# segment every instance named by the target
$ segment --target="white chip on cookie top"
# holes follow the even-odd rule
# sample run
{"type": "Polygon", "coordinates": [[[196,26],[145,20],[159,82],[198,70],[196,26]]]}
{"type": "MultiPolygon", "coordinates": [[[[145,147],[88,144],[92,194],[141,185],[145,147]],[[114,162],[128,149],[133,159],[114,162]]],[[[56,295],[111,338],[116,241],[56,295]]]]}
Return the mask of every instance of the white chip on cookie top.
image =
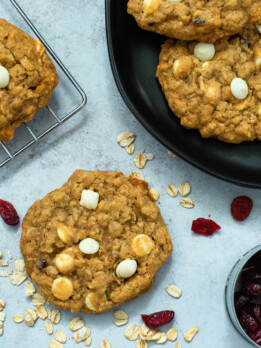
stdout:
{"type": "Polygon", "coordinates": [[[215,46],[211,43],[212,44],[200,42],[196,44],[194,48],[194,55],[201,61],[207,61],[213,59],[213,58],[215,55],[215,46]]]}
{"type": "Polygon", "coordinates": [[[182,0],[167,0],[170,2],[180,2],[184,0],[182,0]]]}
{"type": "Polygon", "coordinates": [[[99,199],[99,193],[95,192],[91,190],[83,190],[81,194],[81,196],[80,205],[88,209],[94,210],[97,208],[99,199]]]}
{"type": "Polygon", "coordinates": [[[65,277],[61,277],[56,279],[55,279],[52,285],[51,291],[55,297],[61,300],[66,300],[72,295],[73,291],[73,285],[70,279],[69,279],[65,277]]]}
{"type": "Polygon", "coordinates": [[[58,224],[56,228],[57,232],[57,233],[59,237],[64,243],[68,243],[70,240],[70,235],[69,230],[67,226],[63,224],[58,224]]]}
{"type": "Polygon", "coordinates": [[[243,79],[239,78],[234,78],[230,84],[231,92],[236,99],[238,99],[242,100],[246,98],[248,94],[248,86],[246,82],[243,79]]]}
{"type": "Polygon", "coordinates": [[[261,25],[258,25],[256,26],[260,34],[261,34],[261,25]]]}
{"type": "Polygon", "coordinates": [[[54,263],[56,267],[59,271],[60,272],[65,274],[70,273],[74,270],[74,261],[73,257],[68,254],[64,253],[60,254],[58,254],[54,260],[54,263]]]}
{"type": "Polygon", "coordinates": [[[99,249],[99,243],[95,240],[91,238],[86,238],[79,243],[79,247],[82,252],[86,254],[92,254],[96,253],[99,249]]]}
{"type": "Polygon", "coordinates": [[[8,70],[4,67],[0,65],[0,88],[6,88],[8,85],[10,80],[10,76],[8,70]]]}
{"type": "Polygon", "coordinates": [[[136,260],[127,259],[119,263],[116,269],[116,275],[119,277],[128,278],[135,274],[135,273],[137,269],[137,264],[136,260]]]}
{"type": "Polygon", "coordinates": [[[143,6],[145,14],[151,14],[159,8],[160,4],[160,1],[162,0],[144,0],[143,2],[143,6]]]}
{"type": "Polygon", "coordinates": [[[148,236],[144,234],[140,234],[135,237],[132,242],[132,249],[137,256],[144,256],[149,254],[152,250],[154,246],[154,244],[151,238],[148,236]]]}

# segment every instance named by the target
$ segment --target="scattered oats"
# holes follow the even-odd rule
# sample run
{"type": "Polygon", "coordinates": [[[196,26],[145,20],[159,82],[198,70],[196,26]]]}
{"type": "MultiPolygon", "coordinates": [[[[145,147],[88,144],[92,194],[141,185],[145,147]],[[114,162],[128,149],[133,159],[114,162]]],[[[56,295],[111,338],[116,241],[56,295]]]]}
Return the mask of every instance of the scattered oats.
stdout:
{"type": "Polygon", "coordinates": [[[172,328],[168,330],[167,333],[167,338],[168,340],[173,342],[174,341],[177,339],[177,335],[178,335],[177,329],[173,328],[172,328]]]}
{"type": "Polygon", "coordinates": [[[133,144],[128,145],[130,146],[125,147],[126,150],[129,155],[132,155],[134,153],[135,149],[135,145],[133,144]]]}
{"type": "Polygon", "coordinates": [[[2,257],[2,252],[0,250],[0,260],[2,257]]]}
{"type": "Polygon", "coordinates": [[[22,284],[27,278],[26,274],[21,272],[17,272],[17,273],[12,274],[10,278],[10,280],[13,285],[17,285],[18,286],[22,284]]]}
{"type": "Polygon", "coordinates": [[[144,338],[147,337],[148,333],[149,333],[150,329],[144,322],[139,328],[139,332],[144,338]]]}
{"type": "Polygon", "coordinates": [[[174,347],[175,348],[182,348],[180,341],[179,343],[178,341],[174,347]]]}
{"type": "Polygon", "coordinates": [[[63,345],[61,343],[57,342],[54,340],[50,340],[49,343],[49,348],[63,348],[63,345]]]}
{"type": "Polygon", "coordinates": [[[163,332],[161,333],[161,337],[157,340],[156,341],[157,344],[161,344],[166,342],[167,340],[167,334],[163,332]]]}
{"type": "Polygon", "coordinates": [[[184,339],[188,342],[190,342],[192,340],[199,330],[198,326],[193,326],[192,328],[184,333],[184,339]]]}
{"type": "Polygon", "coordinates": [[[136,135],[131,132],[128,131],[120,133],[117,137],[117,140],[118,144],[122,147],[126,147],[130,145],[136,139],[136,135]]]}
{"type": "Polygon", "coordinates": [[[13,259],[13,255],[12,257],[10,250],[8,250],[7,253],[9,259],[12,260],[13,259]]]}
{"type": "Polygon", "coordinates": [[[82,327],[82,328],[74,332],[74,338],[76,342],[76,343],[80,343],[81,341],[85,341],[90,335],[91,331],[89,327],[82,327]]]}
{"type": "Polygon", "coordinates": [[[106,340],[102,340],[100,344],[100,348],[111,348],[111,347],[110,343],[106,340]]]}
{"type": "Polygon", "coordinates": [[[40,305],[38,307],[37,305],[36,313],[40,319],[41,318],[43,320],[45,320],[47,317],[47,312],[44,306],[40,305]]]}
{"type": "Polygon", "coordinates": [[[25,263],[23,259],[21,258],[16,260],[15,259],[14,265],[17,272],[23,272],[24,270],[25,263]]]}
{"type": "Polygon", "coordinates": [[[0,312],[0,321],[4,322],[5,318],[5,313],[4,312],[0,312]]]}
{"type": "Polygon", "coordinates": [[[149,194],[151,198],[155,201],[157,201],[159,198],[159,192],[156,190],[152,188],[149,190],[149,194]]]}
{"type": "Polygon", "coordinates": [[[179,186],[179,190],[178,188],[180,194],[183,196],[185,196],[189,194],[191,189],[190,184],[186,182],[185,183],[181,183],[179,186]]]}
{"type": "Polygon", "coordinates": [[[0,277],[7,277],[13,273],[13,271],[11,270],[0,270],[0,277]]]}
{"type": "Polygon", "coordinates": [[[147,348],[148,346],[147,342],[141,338],[139,337],[137,341],[137,343],[136,348],[147,348]]]}
{"type": "Polygon", "coordinates": [[[29,308],[29,309],[26,310],[24,320],[27,325],[28,326],[30,327],[34,325],[34,324],[37,319],[37,315],[35,311],[29,308]]]}
{"type": "Polygon", "coordinates": [[[173,158],[177,157],[176,156],[175,154],[170,151],[168,151],[168,155],[173,158]]]}
{"type": "Polygon", "coordinates": [[[6,303],[1,297],[0,302],[0,311],[1,311],[5,308],[6,304],[6,303]]]}
{"type": "Polygon", "coordinates": [[[8,261],[4,260],[0,260],[0,266],[3,267],[8,265],[8,261]]]}
{"type": "Polygon", "coordinates": [[[136,325],[137,324],[133,324],[129,326],[124,330],[124,335],[127,339],[131,341],[136,340],[137,340],[140,330],[139,329],[136,325]]]}
{"type": "Polygon", "coordinates": [[[3,328],[4,330],[3,326],[3,323],[4,322],[0,321],[0,336],[4,335],[3,334],[3,328]]]}
{"type": "Polygon", "coordinates": [[[72,331],[76,331],[84,327],[85,323],[81,316],[77,317],[76,317],[70,321],[69,326],[69,327],[72,331]]]}
{"type": "Polygon", "coordinates": [[[47,321],[45,323],[46,330],[48,335],[51,335],[53,332],[53,326],[51,322],[47,321]]]}
{"type": "Polygon", "coordinates": [[[13,321],[16,323],[20,323],[24,321],[24,316],[19,314],[17,314],[13,316],[13,321]]]}
{"type": "Polygon", "coordinates": [[[128,320],[113,320],[113,323],[117,326],[122,326],[128,323],[128,320]]]}
{"type": "Polygon", "coordinates": [[[123,320],[128,320],[128,316],[126,312],[120,309],[119,310],[115,310],[113,314],[116,319],[123,320]]]}
{"type": "Polygon", "coordinates": [[[61,343],[66,343],[67,338],[65,334],[62,330],[57,330],[55,334],[55,337],[56,341],[60,342],[61,343]]]}
{"type": "MultiPolygon", "coordinates": [[[[58,309],[54,309],[51,311],[50,318],[51,322],[56,325],[57,324],[60,322],[61,318],[61,313],[58,309]]],[[[49,316],[48,317],[49,319],[49,316]]]]}
{"type": "Polygon", "coordinates": [[[154,156],[153,154],[149,153],[148,154],[144,153],[144,149],[142,152],[135,156],[134,160],[134,164],[135,164],[137,168],[142,169],[145,167],[147,160],[153,160],[154,156]]]}
{"type": "Polygon", "coordinates": [[[183,198],[180,200],[180,204],[182,207],[190,209],[194,207],[194,202],[189,198],[183,198]]]}
{"type": "Polygon", "coordinates": [[[167,186],[167,194],[171,196],[172,197],[176,197],[178,194],[178,189],[175,187],[176,186],[171,184],[167,186]]]}
{"type": "Polygon", "coordinates": [[[173,297],[177,298],[181,297],[182,292],[180,288],[178,286],[174,285],[167,285],[169,286],[165,286],[167,287],[165,288],[169,295],[173,297]]]}
{"type": "Polygon", "coordinates": [[[85,342],[85,346],[90,346],[92,341],[93,340],[89,337],[90,338],[87,338],[85,342]]]}
{"type": "Polygon", "coordinates": [[[40,306],[44,304],[45,304],[46,300],[38,293],[36,293],[32,295],[32,304],[35,306],[40,306]]]}
{"type": "Polygon", "coordinates": [[[161,337],[161,332],[158,330],[151,330],[147,333],[146,337],[143,338],[150,341],[156,341],[160,339],[161,337]]]}
{"type": "Polygon", "coordinates": [[[52,311],[49,307],[47,310],[47,315],[49,320],[51,320],[51,317],[52,311]]]}
{"type": "Polygon", "coordinates": [[[26,283],[25,283],[27,288],[26,291],[26,296],[32,296],[36,291],[35,287],[34,286],[30,281],[26,281],[26,283]]]}
{"type": "Polygon", "coordinates": [[[132,172],[131,176],[129,176],[133,179],[143,180],[144,182],[144,178],[142,174],[138,172],[134,172],[136,171],[132,172]]]}

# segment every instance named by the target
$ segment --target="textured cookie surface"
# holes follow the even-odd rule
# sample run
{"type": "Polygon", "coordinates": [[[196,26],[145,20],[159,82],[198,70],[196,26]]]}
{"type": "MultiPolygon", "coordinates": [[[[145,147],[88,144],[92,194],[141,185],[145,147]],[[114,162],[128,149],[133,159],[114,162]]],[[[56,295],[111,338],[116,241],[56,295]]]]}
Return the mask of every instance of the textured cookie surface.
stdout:
{"type": "Polygon", "coordinates": [[[134,16],[139,26],[143,29],[157,32],[157,33],[182,40],[197,40],[207,42],[214,42],[218,39],[234,34],[240,31],[247,22],[260,22],[261,14],[261,0],[192,0],[171,1],[169,0],[129,0],[128,5],[128,13],[134,16]]]}
{"type": "Polygon", "coordinates": [[[48,102],[54,89],[58,82],[58,78],[55,67],[48,56],[45,49],[41,44],[39,40],[35,40],[18,28],[9,23],[5,19],[0,19],[0,64],[8,70],[10,77],[10,81],[7,87],[0,89],[0,141],[7,141],[13,137],[15,129],[24,121],[28,121],[32,119],[37,109],[45,106],[48,102]]]}
{"type": "Polygon", "coordinates": [[[233,36],[228,40],[219,41],[215,43],[215,54],[213,59],[209,61],[201,61],[194,55],[194,48],[197,42],[183,42],[170,39],[162,46],[157,72],[157,76],[170,107],[175,114],[181,119],[181,124],[186,127],[198,129],[203,137],[216,137],[225,142],[236,143],[257,139],[261,139],[261,51],[261,36],[255,26],[250,25],[238,35],[233,36]],[[242,78],[248,86],[248,96],[242,100],[237,99],[233,96],[230,85],[234,78],[242,78]]]}
{"type": "Polygon", "coordinates": [[[157,271],[171,254],[172,244],[169,234],[158,207],[149,197],[147,183],[133,178],[126,178],[122,173],[116,172],[87,171],[77,170],[61,188],[50,193],[41,200],[36,201],[28,211],[23,222],[23,229],[20,246],[25,259],[26,271],[38,287],[39,292],[51,303],[63,309],[71,308],[73,312],[82,311],[88,313],[100,313],[127,301],[134,299],[150,289],[157,271]],[[80,204],[82,190],[91,190],[99,193],[99,202],[97,208],[92,210],[86,208],[80,204]],[[118,265],[125,260],[133,260],[137,262],[137,269],[133,276],[126,278],[118,276],[116,270],[118,265]],[[93,254],[84,254],[79,247],[79,243],[87,238],[91,238],[99,243],[99,250],[93,254]],[[54,283],[56,288],[53,293],[54,283]],[[59,264],[55,261],[59,258],[59,264]]]}

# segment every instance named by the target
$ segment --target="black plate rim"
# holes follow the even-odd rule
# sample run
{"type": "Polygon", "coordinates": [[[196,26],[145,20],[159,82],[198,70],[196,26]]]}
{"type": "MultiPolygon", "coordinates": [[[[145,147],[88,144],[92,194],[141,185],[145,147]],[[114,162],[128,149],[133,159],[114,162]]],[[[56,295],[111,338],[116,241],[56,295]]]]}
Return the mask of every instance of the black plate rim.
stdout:
{"type": "Polygon", "coordinates": [[[111,22],[111,7],[110,5],[112,0],[105,0],[105,16],[106,32],[107,44],[109,56],[110,63],[113,75],[116,85],[121,96],[126,105],[134,116],[149,133],[160,143],[169,150],[173,152],[180,158],[185,161],[189,164],[203,172],[208,174],[220,180],[236,185],[249,188],[256,189],[261,189],[261,186],[253,183],[249,183],[243,182],[237,180],[233,180],[225,176],[216,173],[206,168],[202,167],[189,158],[188,158],[176,148],[174,149],[170,147],[164,139],[160,137],[157,133],[143,117],[138,111],[130,100],[127,93],[126,93],[121,81],[116,62],[115,62],[113,46],[112,41],[112,34],[110,22],[111,22]]]}

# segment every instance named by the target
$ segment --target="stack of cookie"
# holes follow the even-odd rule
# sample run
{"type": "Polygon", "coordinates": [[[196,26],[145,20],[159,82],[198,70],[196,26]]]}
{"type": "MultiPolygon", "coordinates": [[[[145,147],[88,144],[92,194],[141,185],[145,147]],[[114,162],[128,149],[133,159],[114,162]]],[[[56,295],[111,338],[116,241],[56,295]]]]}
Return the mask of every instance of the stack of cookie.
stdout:
{"type": "Polygon", "coordinates": [[[225,142],[236,143],[261,139],[261,0],[200,0],[196,1],[186,0],[128,0],[128,13],[133,15],[141,28],[171,37],[163,44],[159,59],[159,63],[156,74],[171,109],[181,120],[181,124],[187,128],[193,128],[198,129],[203,137],[215,137],[225,142]]]}

